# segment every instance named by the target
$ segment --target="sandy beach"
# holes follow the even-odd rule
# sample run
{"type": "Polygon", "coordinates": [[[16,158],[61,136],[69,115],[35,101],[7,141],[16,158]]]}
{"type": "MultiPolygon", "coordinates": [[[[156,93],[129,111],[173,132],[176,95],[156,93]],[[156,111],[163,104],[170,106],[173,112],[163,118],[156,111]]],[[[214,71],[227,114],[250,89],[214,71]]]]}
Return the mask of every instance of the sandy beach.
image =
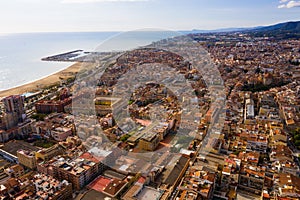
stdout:
{"type": "Polygon", "coordinates": [[[75,63],[67,68],[54,74],[50,75],[46,77],[30,83],[6,90],[0,91],[0,97],[3,97],[12,95],[23,94],[29,92],[36,92],[42,89],[58,83],[63,80],[67,80],[69,78],[74,77],[79,70],[80,70],[82,63],[75,63]]]}

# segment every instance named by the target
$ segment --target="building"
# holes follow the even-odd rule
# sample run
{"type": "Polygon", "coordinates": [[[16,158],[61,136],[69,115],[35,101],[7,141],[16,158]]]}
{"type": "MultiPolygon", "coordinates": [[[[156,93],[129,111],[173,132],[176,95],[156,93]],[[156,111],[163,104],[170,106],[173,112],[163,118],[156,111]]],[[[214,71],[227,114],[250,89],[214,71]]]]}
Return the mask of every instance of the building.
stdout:
{"type": "Polygon", "coordinates": [[[4,108],[6,113],[14,113],[14,112],[19,114],[20,115],[24,114],[24,96],[18,95],[14,95],[12,96],[7,97],[3,99],[2,98],[3,105],[4,103],[4,108]]]}
{"type": "Polygon", "coordinates": [[[72,184],[66,180],[60,181],[50,176],[43,174],[36,174],[33,178],[32,182],[34,186],[35,190],[35,195],[33,199],[40,199],[59,200],[65,200],[72,199],[72,184]]]}
{"type": "Polygon", "coordinates": [[[23,121],[25,118],[24,100],[24,96],[18,95],[13,95],[15,96],[10,96],[3,99],[2,98],[2,102],[4,106],[4,115],[2,119],[2,123],[4,126],[5,130],[11,129],[12,128],[18,125],[18,123],[23,122],[23,121]]]}
{"type": "Polygon", "coordinates": [[[239,189],[243,190],[259,195],[261,195],[264,185],[265,173],[260,167],[256,167],[248,165],[246,165],[241,168],[240,173],[238,187],[239,189]]]}
{"type": "Polygon", "coordinates": [[[40,101],[35,104],[36,112],[39,113],[47,114],[54,113],[60,113],[65,111],[64,108],[66,106],[71,104],[72,103],[72,99],[71,98],[67,98],[63,100],[57,100],[59,101],[54,100],[48,101],[40,101]]]}
{"type": "Polygon", "coordinates": [[[292,151],[288,146],[282,145],[276,145],[278,146],[273,146],[273,147],[270,154],[270,161],[272,162],[272,166],[274,170],[277,170],[277,172],[293,174],[294,175],[298,175],[299,173],[299,169],[298,165],[294,162],[294,156],[292,151]]]}
{"type": "Polygon", "coordinates": [[[286,133],[281,129],[270,129],[270,133],[269,144],[270,147],[275,147],[279,145],[287,146],[288,138],[286,133]]]}
{"type": "Polygon", "coordinates": [[[64,127],[58,127],[51,131],[51,134],[54,139],[59,142],[65,141],[69,136],[72,136],[73,132],[72,128],[64,127]]]}
{"type": "Polygon", "coordinates": [[[246,150],[248,152],[255,151],[263,153],[265,153],[267,152],[268,144],[268,139],[266,135],[262,134],[263,135],[253,134],[241,134],[241,137],[247,141],[247,145],[246,150]],[[246,135],[246,138],[245,137],[246,135]]]}
{"type": "Polygon", "coordinates": [[[176,188],[179,184],[189,166],[190,158],[186,157],[188,156],[180,155],[174,155],[171,160],[165,167],[164,171],[162,173],[162,184],[160,188],[164,190],[166,190],[166,195],[170,195],[176,188]]]}
{"type": "Polygon", "coordinates": [[[43,121],[39,121],[35,123],[35,132],[41,136],[46,135],[44,136],[50,137],[60,142],[65,140],[68,136],[70,136],[75,132],[74,117],[70,115],[62,113],[55,113],[48,115],[43,121]]]}
{"type": "Polygon", "coordinates": [[[35,152],[23,150],[19,150],[18,152],[17,150],[17,155],[19,163],[31,169],[35,169],[37,166],[37,161],[35,156],[35,152]]]}
{"type": "Polygon", "coordinates": [[[36,159],[36,160],[47,161],[51,159],[56,156],[60,155],[64,153],[63,148],[59,145],[57,144],[51,147],[36,151],[35,155],[36,159]]]}
{"type": "Polygon", "coordinates": [[[25,170],[24,169],[21,165],[17,164],[15,165],[14,165],[6,169],[7,174],[8,174],[12,177],[18,178],[19,177],[20,177],[25,174],[25,170]]]}
{"type": "Polygon", "coordinates": [[[208,140],[208,141],[205,147],[205,150],[208,151],[216,153],[219,153],[221,151],[222,143],[223,145],[223,140],[219,138],[219,135],[213,134],[212,135],[208,140]]]}
{"type": "Polygon", "coordinates": [[[106,200],[119,200],[116,198],[109,197],[109,196],[95,190],[89,190],[88,192],[84,193],[84,195],[80,198],[78,199],[83,200],[89,200],[93,199],[106,200]]]}
{"type": "Polygon", "coordinates": [[[137,200],[137,197],[139,194],[143,189],[145,185],[146,179],[144,177],[140,177],[138,181],[123,195],[122,200],[137,200]]]}
{"type": "Polygon", "coordinates": [[[213,195],[215,186],[216,178],[216,174],[205,170],[203,170],[203,168],[199,166],[199,167],[191,168],[187,171],[186,175],[183,179],[181,184],[178,188],[177,198],[175,199],[186,200],[196,200],[201,199],[208,200],[213,199],[213,195]]]}
{"type": "Polygon", "coordinates": [[[14,95],[12,96],[7,97],[1,100],[3,101],[5,113],[13,113],[17,115],[18,121],[22,121],[23,120],[23,116],[21,115],[25,114],[24,103],[24,96],[18,95],[14,95]]]}
{"type": "Polygon", "coordinates": [[[24,139],[28,138],[28,137],[33,131],[33,121],[32,121],[29,119],[28,119],[23,122],[18,124],[17,126],[10,129],[4,130],[5,129],[1,130],[0,128],[0,142],[6,142],[10,140],[17,139],[24,139]]]}
{"type": "Polygon", "coordinates": [[[255,116],[254,107],[254,101],[251,99],[246,99],[245,103],[245,107],[244,116],[245,123],[249,123],[253,120],[255,116]]]}
{"type": "MultiPolygon", "coordinates": [[[[28,196],[28,194],[27,194],[24,195],[23,189],[28,186],[30,182],[27,180],[26,182],[28,183],[24,183],[22,180],[15,178],[11,177],[2,184],[0,186],[0,199],[23,199],[19,197],[22,196],[28,196]]],[[[29,191],[28,193],[34,194],[34,190],[33,188],[29,188],[28,187],[29,191]]]]}
{"type": "Polygon", "coordinates": [[[160,140],[160,139],[159,135],[155,132],[150,132],[152,133],[145,133],[143,137],[139,140],[139,149],[147,151],[153,151],[158,147],[160,140]]]}
{"type": "Polygon", "coordinates": [[[280,197],[280,199],[289,199],[293,200],[296,199],[300,199],[300,178],[291,174],[281,173],[275,175],[274,187],[275,189],[274,194],[275,192],[275,196],[280,197]]]}
{"type": "Polygon", "coordinates": [[[240,152],[238,156],[238,159],[242,161],[244,163],[254,166],[258,166],[260,155],[260,153],[258,152],[253,151],[251,152],[247,152],[249,153],[244,152],[240,152]]]}
{"type": "Polygon", "coordinates": [[[26,116],[24,106],[24,97],[19,95],[13,95],[15,96],[10,96],[2,99],[1,102],[2,104],[2,108],[0,108],[0,142],[6,142],[10,140],[17,139],[22,139],[27,138],[30,133],[32,133],[32,126],[33,122],[29,119],[26,118],[26,116]]]}
{"type": "Polygon", "coordinates": [[[17,139],[24,139],[28,138],[28,137],[33,131],[33,121],[32,121],[29,119],[28,119],[23,122],[18,124],[17,126],[7,130],[0,130],[0,142],[6,142],[10,140],[17,139]]]}
{"type": "Polygon", "coordinates": [[[18,153],[17,153],[20,149],[31,152],[34,151],[38,151],[38,148],[26,142],[19,140],[12,140],[0,146],[0,155],[5,159],[11,162],[18,163],[18,153]]]}
{"type": "Polygon", "coordinates": [[[128,182],[127,181],[114,178],[111,178],[100,176],[92,182],[89,186],[89,188],[90,188],[97,191],[102,193],[110,197],[115,198],[119,195],[128,184],[128,182]]]}
{"type": "Polygon", "coordinates": [[[3,130],[0,129],[0,142],[3,143],[9,140],[10,136],[9,138],[9,133],[7,131],[3,130]]]}
{"type": "Polygon", "coordinates": [[[138,200],[160,200],[164,193],[164,191],[160,189],[156,189],[151,187],[147,187],[147,186],[143,188],[142,189],[137,195],[135,199],[138,200]]]}
{"type": "Polygon", "coordinates": [[[120,98],[105,96],[99,96],[94,100],[95,104],[95,110],[97,115],[104,116],[108,114],[112,113],[112,108],[113,108],[115,113],[116,113],[122,109],[123,109],[124,106],[127,106],[127,104],[120,100],[122,99],[120,98]]]}
{"type": "Polygon", "coordinates": [[[215,107],[211,107],[207,112],[205,116],[205,119],[206,123],[213,124],[216,122],[219,114],[220,110],[218,107],[214,106],[215,107]]]}
{"type": "Polygon", "coordinates": [[[68,88],[64,88],[60,90],[59,99],[62,100],[66,99],[71,96],[70,89],[68,88]]]}
{"type": "Polygon", "coordinates": [[[217,187],[215,188],[214,195],[217,199],[232,200],[236,199],[236,193],[238,182],[240,162],[240,160],[235,158],[235,156],[233,157],[228,158],[224,159],[225,163],[220,176],[220,180],[218,183],[217,187]]]}
{"type": "Polygon", "coordinates": [[[18,157],[15,155],[14,155],[11,153],[2,149],[0,149],[0,153],[1,157],[5,158],[4,159],[9,161],[10,162],[14,163],[18,163],[18,157]]]}
{"type": "Polygon", "coordinates": [[[103,172],[106,167],[96,157],[88,153],[86,153],[80,157],[74,158],[60,157],[62,156],[55,157],[50,161],[38,164],[37,170],[42,173],[48,174],[60,180],[66,180],[70,182],[75,190],[80,190],[88,184],[103,172]]]}

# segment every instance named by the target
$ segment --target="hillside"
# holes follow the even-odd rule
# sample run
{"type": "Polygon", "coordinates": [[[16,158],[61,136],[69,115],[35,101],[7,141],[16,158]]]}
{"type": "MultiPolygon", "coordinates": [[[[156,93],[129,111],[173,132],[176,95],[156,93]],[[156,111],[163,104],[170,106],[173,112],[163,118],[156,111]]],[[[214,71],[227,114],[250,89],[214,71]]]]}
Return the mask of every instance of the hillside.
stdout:
{"type": "Polygon", "coordinates": [[[282,23],[274,25],[256,28],[251,30],[246,31],[252,33],[256,36],[259,37],[263,37],[265,36],[270,37],[274,37],[282,39],[289,39],[293,38],[298,39],[300,38],[300,21],[296,21],[298,22],[290,22],[282,23]]]}

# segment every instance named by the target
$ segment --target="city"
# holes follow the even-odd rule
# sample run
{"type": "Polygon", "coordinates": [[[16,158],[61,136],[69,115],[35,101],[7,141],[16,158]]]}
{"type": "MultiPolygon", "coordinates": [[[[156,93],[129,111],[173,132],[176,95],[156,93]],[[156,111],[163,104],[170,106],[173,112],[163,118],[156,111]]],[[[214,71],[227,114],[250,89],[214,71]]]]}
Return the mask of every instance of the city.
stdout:
{"type": "MultiPolygon", "coordinates": [[[[261,36],[259,31],[255,32],[228,32],[191,34],[187,36],[204,49],[220,73],[221,81],[212,69],[204,68],[204,72],[200,71],[182,56],[175,53],[150,46],[126,52],[116,57],[115,53],[98,55],[104,60],[111,56],[114,60],[99,79],[95,53],[90,57],[78,57],[78,62],[89,63],[93,66],[84,70],[77,81],[74,73],[68,79],[37,92],[7,96],[1,99],[0,126],[0,195],[1,199],[77,199],[87,200],[91,199],[154,200],[174,199],[179,200],[218,199],[229,200],[238,199],[293,200],[300,199],[300,60],[300,44],[299,35],[290,35],[290,39],[267,35],[261,36]],[[152,82],[148,77],[157,75],[149,73],[148,63],[159,63],[163,66],[155,65],[157,70],[169,66],[163,76],[164,84],[152,82]],[[189,95],[181,84],[182,79],[187,80],[196,98],[189,95]],[[129,92],[126,98],[114,92],[115,88],[129,92]],[[187,102],[196,110],[185,108],[187,102]],[[92,98],[90,84],[95,86],[92,98]],[[169,82],[176,86],[172,89],[168,87],[169,82]],[[91,100],[91,104],[84,104],[85,100],[91,100]],[[80,79],[83,73],[85,80],[80,79]],[[128,115],[120,115],[126,111],[128,115]]],[[[67,61],[79,55],[74,51],[69,53],[47,58],[67,61]]]]}

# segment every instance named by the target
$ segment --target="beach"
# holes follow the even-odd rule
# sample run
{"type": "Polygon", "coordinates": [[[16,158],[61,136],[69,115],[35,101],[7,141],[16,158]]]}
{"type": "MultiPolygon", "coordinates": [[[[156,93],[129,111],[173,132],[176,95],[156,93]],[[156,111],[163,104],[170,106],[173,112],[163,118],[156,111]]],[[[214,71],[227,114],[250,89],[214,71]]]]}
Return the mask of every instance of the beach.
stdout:
{"type": "Polygon", "coordinates": [[[80,69],[82,63],[75,63],[65,69],[62,70],[46,77],[29,83],[6,90],[0,91],[0,97],[6,97],[6,96],[22,94],[27,93],[36,92],[44,88],[46,88],[53,85],[58,84],[62,81],[75,76],[80,69]]]}

